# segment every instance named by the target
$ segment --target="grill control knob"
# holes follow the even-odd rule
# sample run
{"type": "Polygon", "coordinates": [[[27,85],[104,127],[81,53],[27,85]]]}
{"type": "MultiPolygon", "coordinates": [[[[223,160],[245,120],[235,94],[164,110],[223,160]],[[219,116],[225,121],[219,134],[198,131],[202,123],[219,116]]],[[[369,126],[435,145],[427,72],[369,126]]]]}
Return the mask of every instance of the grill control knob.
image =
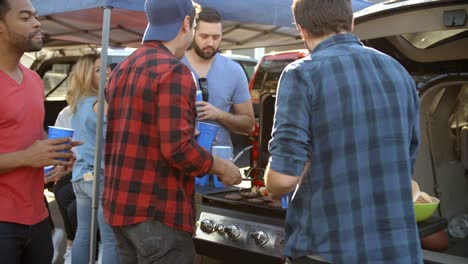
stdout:
{"type": "Polygon", "coordinates": [[[215,224],[212,220],[206,219],[204,220],[202,220],[200,224],[200,227],[202,231],[209,234],[213,232],[215,228],[215,224]]]}
{"type": "Polygon", "coordinates": [[[225,226],[221,224],[217,224],[215,228],[218,233],[220,234],[224,234],[225,232],[225,226]]]}
{"type": "Polygon", "coordinates": [[[267,233],[263,231],[255,231],[257,232],[250,233],[249,237],[254,240],[257,245],[260,246],[264,246],[267,242],[268,244],[269,239],[267,233]]]}
{"type": "Polygon", "coordinates": [[[234,225],[229,225],[224,228],[224,231],[227,233],[228,237],[234,240],[239,238],[241,233],[241,232],[238,226],[234,225]]]}

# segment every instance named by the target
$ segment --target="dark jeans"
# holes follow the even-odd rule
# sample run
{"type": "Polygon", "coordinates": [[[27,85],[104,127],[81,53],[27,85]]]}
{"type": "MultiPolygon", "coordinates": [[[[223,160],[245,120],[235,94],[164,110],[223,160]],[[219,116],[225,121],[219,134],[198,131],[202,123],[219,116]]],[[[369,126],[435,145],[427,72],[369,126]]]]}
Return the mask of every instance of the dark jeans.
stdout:
{"type": "Polygon", "coordinates": [[[53,215],[51,214],[48,202],[44,194],[44,199],[45,205],[48,211],[48,215],[47,220],[49,223],[51,230],[55,229],[55,225],[53,221],[51,216],[53,215]]]}
{"type": "Polygon", "coordinates": [[[6,222],[0,222],[0,263],[5,264],[50,264],[53,256],[53,249],[50,224],[47,218],[36,225],[30,225],[32,226],[6,222]]]}
{"type": "Polygon", "coordinates": [[[158,221],[147,221],[133,225],[120,227],[112,227],[116,236],[119,248],[121,264],[145,264],[149,263],[162,264],[193,264],[195,255],[194,245],[192,239],[192,234],[170,228],[158,221]]]}
{"type": "Polygon", "coordinates": [[[63,220],[65,231],[67,235],[67,240],[74,240],[77,226],[77,217],[76,198],[71,181],[71,173],[66,176],[60,179],[55,185],[53,190],[57,203],[59,210],[63,220]]]}

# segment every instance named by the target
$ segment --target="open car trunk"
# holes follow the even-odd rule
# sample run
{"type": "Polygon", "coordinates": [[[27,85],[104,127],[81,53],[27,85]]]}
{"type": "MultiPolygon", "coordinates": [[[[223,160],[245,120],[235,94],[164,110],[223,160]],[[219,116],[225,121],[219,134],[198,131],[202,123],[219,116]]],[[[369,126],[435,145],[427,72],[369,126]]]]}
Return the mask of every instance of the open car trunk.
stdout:
{"type": "MultiPolygon", "coordinates": [[[[468,74],[442,76],[428,83],[420,89],[421,98],[420,119],[421,127],[421,143],[414,174],[414,178],[427,193],[440,199],[440,204],[436,214],[450,220],[455,217],[468,213],[468,185],[467,176],[468,162],[467,158],[468,146],[468,74]]],[[[468,237],[462,238],[450,237],[449,242],[449,248],[442,253],[465,258],[463,263],[468,263],[468,237]]],[[[452,262],[440,262],[444,263],[454,263],[452,262]]]]}
{"type": "MultiPolygon", "coordinates": [[[[420,146],[413,178],[420,186],[421,190],[440,199],[440,204],[434,215],[447,219],[451,226],[451,220],[468,212],[468,181],[467,177],[468,165],[468,28],[467,21],[468,1],[446,0],[437,1],[431,0],[414,0],[412,1],[389,1],[369,8],[355,14],[355,32],[366,45],[386,53],[400,62],[414,78],[420,93],[420,146]]],[[[425,263],[468,263],[468,237],[458,238],[450,236],[448,249],[438,252],[424,250],[425,263]]]]}

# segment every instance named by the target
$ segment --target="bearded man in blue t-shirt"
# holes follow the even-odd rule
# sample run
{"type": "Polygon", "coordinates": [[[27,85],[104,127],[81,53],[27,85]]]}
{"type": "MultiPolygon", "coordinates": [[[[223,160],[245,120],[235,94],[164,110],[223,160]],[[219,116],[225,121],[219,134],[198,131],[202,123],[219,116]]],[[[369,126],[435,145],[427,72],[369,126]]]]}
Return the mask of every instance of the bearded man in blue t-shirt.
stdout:
{"type": "Polygon", "coordinates": [[[197,19],[196,24],[195,34],[191,49],[186,52],[185,56],[182,60],[190,69],[194,75],[198,86],[200,78],[205,78],[208,88],[208,101],[197,102],[197,116],[199,121],[212,123],[220,126],[216,138],[215,144],[219,146],[232,146],[230,131],[243,134],[250,134],[254,128],[254,115],[248,88],[248,82],[245,73],[239,64],[224,56],[218,53],[222,38],[222,27],[220,14],[215,10],[211,8],[203,8],[197,19]]]}

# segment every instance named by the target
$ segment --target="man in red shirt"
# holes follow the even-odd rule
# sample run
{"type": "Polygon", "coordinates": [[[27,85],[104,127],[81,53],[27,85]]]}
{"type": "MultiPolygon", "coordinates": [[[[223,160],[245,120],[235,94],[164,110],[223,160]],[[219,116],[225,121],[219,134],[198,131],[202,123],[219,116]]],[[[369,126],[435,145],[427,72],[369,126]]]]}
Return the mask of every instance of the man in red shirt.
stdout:
{"type": "Polygon", "coordinates": [[[199,146],[194,136],[196,111],[195,103],[196,87],[191,72],[180,60],[193,40],[196,12],[191,0],[146,0],[145,9],[149,23],[145,33],[141,47],[115,68],[107,86],[106,94],[109,106],[107,117],[107,131],[105,151],[105,163],[103,205],[106,221],[112,226],[118,240],[122,263],[193,263],[194,249],[192,238],[194,215],[194,177],[208,173],[217,174],[225,185],[231,185],[241,183],[241,176],[239,170],[232,162],[211,156],[209,152],[199,146]]]}
{"type": "Polygon", "coordinates": [[[42,48],[42,35],[35,11],[29,0],[0,0],[0,97],[2,101],[0,105],[0,255],[2,263],[38,263],[51,264],[53,252],[50,224],[46,219],[48,215],[43,198],[44,166],[52,165],[71,166],[72,153],[56,152],[60,150],[69,150],[72,146],[69,138],[47,140],[43,129],[44,111],[44,92],[42,81],[38,75],[20,64],[20,59],[24,52],[37,51],[42,48]],[[64,158],[64,161],[56,158],[64,158]]]}

